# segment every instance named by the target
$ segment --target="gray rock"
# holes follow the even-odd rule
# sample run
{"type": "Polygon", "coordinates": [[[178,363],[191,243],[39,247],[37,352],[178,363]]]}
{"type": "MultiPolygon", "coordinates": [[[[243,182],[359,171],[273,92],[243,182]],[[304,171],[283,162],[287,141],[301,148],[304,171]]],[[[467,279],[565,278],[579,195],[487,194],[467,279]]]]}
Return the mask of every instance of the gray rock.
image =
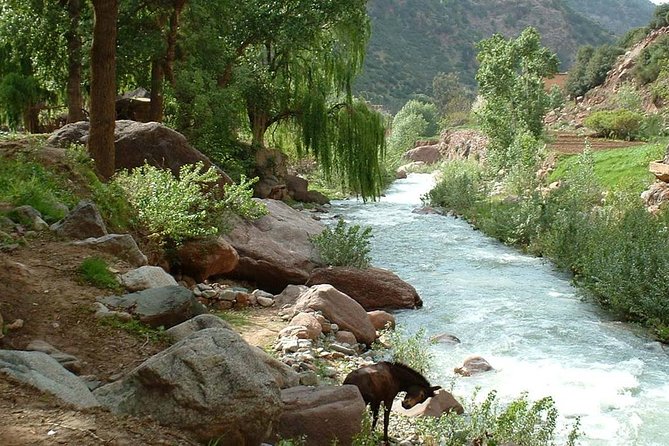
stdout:
{"type": "Polygon", "coordinates": [[[72,242],[76,245],[81,245],[90,246],[103,252],[105,252],[127,261],[134,266],[142,266],[148,263],[147,257],[142,253],[134,239],[130,234],[109,234],[101,237],[91,237],[84,240],[72,242]]]}
{"type": "Polygon", "coordinates": [[[262,296],[258,296],[257,298],[257,302],[260,306],[265,307],[271,307],[276,302],[272,299],[267,297],[262,296]]]}
{"type": "Polygon", "coordinates": [[[217,328],[208,328],[197,332],[150,358],[120,380],[97,389],[94,393],[102,403],[115,413],[122,413],[150,417],[162,424],[186,431],[199,440],[205,442],[216,439],[219,446],[248,445],[260,444],[276,426],[282,407],[279,389],[274,379],[256,353],[239,335],[230,330],[217,328]]]}
{"type": "Polygon", "coordinates": [[[50,229],[60,236],[69,238],[82,240],[91,237],[100,237],[107,234],[107,230],[104,222],[97,208],[93,202],[86,200],[82,200],[64,219],[52,225],[50,229]]]}
{"type": "Polygon", "coordinates": [[[168,287],[153,288],[120,296],[113,296],[98,298],[97,301],[102,303],[110,309],[118,311],[124,311],[134,315],[142,322],[153,327],[163,327],[168,328],[178,324],[205,312],[190,290],[179,286],[166,286],[168,287]]]}
{"type": "Polygon", "coordinates": [[[100,302],[96,302],[93,309],[95,310],[94,316],[98,319],[112,318],[116,318],[122,321],[129,321],[133,318],[131,314],[126,312],[120,311],[112,311],[107,308],[104,304],[100,302]]]}
{"type": "Polygon", "coordinates": [[[100,405],[83,381],[73,374],[65,369],[54,359],[45,353],[36,351],[20,351],[0,350],[0,372],[5,373],[17,380],[54,395],[60,399],[80,409],[95,407],[100,405]]]}
{"type": "Polygon", "coordinates": [[[347,347],[343,345],[335,343],[332,343],[329,348],[334,351],[342,353],[349,356],[355,356],[356,352],[355,350],[349,347],[347,347]]]}
{"type": "Polygon", "coordinates": [[[24,205],[13,209],[10,214],[14,218],[20,223],[25,225],[33,230],[39,231],[49,229],[49,225],[43,220],[43,216],[39,211],[28,205],[24,205]]]}
{"type": "Polygon", "coordinates": [[[178,342],[185,339],[198,331],[209,328],[218,328],[232,330],[234,331],[231,325],[219,317],[212,314],[201,314],[170,328],[164,333],[174,342],[178,342]]]}
{"type": "Polygon", "coordinates": [[[61,364],[66,369],[74,373],[80,372],[83,366],[79,359],[73,355],[61,351],[45,341],[41,340],[34,340],[30,342],[26,348],[27,351],[38,351],[47,354],[61,364]]]}
{"type": "Polygon", "coordinates": [[[306,446],[313,446],[329,445],[333,443],[346,445],[351,443],[354,436],[360,432],[363,415],[365,411],[365,404],[356,386],[346,385],[331,387],[311,387],[301,386],[283,390],[281,396],[284,407],[280,420],[277,433],[279,438],[297,438],[301,436],[306,436],[306,446]]]}
{"type": "Polygon", "coordinates": [[[142,267],[129,271],[121,276],[121,283],[130,291],[137,291],[168,286],[177,286],[177,282],[173,277],[160,267],[156,266],[142,266],[142,267]]]}
{"type": "Polygon", "coordinates": [[[274,301],[279,307],[283,307],[285,305],[294,305],[300,295],[305,292],[310,288],[303,285],[288,285],[282,292],[274,297],[274,301]]]}
{"type": "Polygon", "coordinates": [[[303,284],[307,279],[312,269],[323,264],[310,238],[321,233],[325,227],[321,224],[293,209],[281,201],[266,199],[260,201],[267,206],[269,214],[252,222],[238,219],[234,228],[226,237],[239,255],[239,263],[231,275],[239,278],[251,280],[266,290],[275,293],[281,291],[289,284],[303,284]]]}

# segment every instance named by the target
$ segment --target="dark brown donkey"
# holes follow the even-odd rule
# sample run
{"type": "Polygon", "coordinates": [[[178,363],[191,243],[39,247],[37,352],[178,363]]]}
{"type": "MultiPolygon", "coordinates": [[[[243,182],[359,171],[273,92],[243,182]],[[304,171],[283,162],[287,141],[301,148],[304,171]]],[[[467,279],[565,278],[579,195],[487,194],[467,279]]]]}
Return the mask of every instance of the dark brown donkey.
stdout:
{"type": "Polygon", "coordinates": [[[366,404],[371,406],[373,416],[372,431],[377,423],[380,404],[384,403],[384,444],[388,444],[388,426],[390,410],[395,397],[400,391],[405,391],[406,395],[402,403],[403,408],[408,409],[420,403],[433,396],[435,391],[441,388],[440,386],[430,386],[429,382],[418,372],[403,364],[382,361],[376,364],[362,367],[348,374],[343,384],[351,384],[357,386],[366,404]]]}

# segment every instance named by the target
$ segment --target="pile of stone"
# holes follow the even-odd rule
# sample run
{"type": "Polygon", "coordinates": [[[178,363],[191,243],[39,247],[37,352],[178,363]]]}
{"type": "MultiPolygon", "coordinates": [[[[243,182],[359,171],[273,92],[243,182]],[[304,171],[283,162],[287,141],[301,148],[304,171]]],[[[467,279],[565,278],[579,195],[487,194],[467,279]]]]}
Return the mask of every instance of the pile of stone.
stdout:
{"type": "Polygon", "coordinates": [[[217,282],[211,283],[202,283],[195,285],[192,289],[194,294],[200,302],[209,308],[215,310],[243,309],[252,306],[270,307],[274,305],[274,295],[259,289],[250,292],[245,288],[225,285],[217,282]]]}

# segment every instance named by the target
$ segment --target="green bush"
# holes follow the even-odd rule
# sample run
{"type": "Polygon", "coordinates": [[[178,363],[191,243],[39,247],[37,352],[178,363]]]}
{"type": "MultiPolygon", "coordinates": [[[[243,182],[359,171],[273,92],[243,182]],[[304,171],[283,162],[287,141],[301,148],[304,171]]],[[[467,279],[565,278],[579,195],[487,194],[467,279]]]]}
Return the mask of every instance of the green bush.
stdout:
{"type": "Polygon", "coordinates": [[[455,160],[447,163],[442,171],[442,178],[432,190],[428,194],[429,201],[434,205],[440,206],[453,211],[459,214],[466,214],[484,195],[482,189],[482,170],[479,164],[473,161],[467,161],[455,160]]]}
{"type": "Polygon", "coordinates": [[[119,282],[114,274],[109,269],[108,265],[103,259],[96,257],[91,257],[84,260],[81,264],[78,269],[79,274],[82,280],[87,283],[103,289],[109,289],[117,292],[121,287],[119,282]]]}
{"type": "Polygon", "coordinates": [[[263,205],[252,200],[251,186],[253,182],[242,178],[242,183],[224,188],[228,195],[222,198],[219,188],[214,184],[218,179],[218,175],[213,167],[205,171],[201,162],[193,165],[183,165],[178,179],[168,170],[163,170],[147,164],[130,172],[125,171],[116,175],[113,182],[124,191],[128,201],[137,213],[138,219],[150,231],[150,236],[159,242],[177,245],[190,238],[214,235],[227,228],[230,213],[239,213],[246,217],[254,218],[266,212],[263,205]]]}
{"type": "MultiPolygon", "coordinates": [[[[547,397],[531,403],[525,394],[503,407],[500,403],[495,391],[491,391],[482,403],[478,404],[472,401],[467,408],[468,417],[458,415],[452,412],[439,418],[422,417],[417,420],[419,434],[427,443],[445,446],[463,446],[475,444],[499,445],[506,444],[514,444],[526,446],[543,446],[556,445],[560,434],[557,428],[558,411],[552,398],[547,397]]],[[[565,446],[574,446],[580,435],[579,429],[580,423],[578,419],[566,434],[565,446]]]]}
{"type": "Polygon", "coordinates": [[[653,82],[657,80],[661,72],[667,65],[669,58],[669,36],[662,36],[645,49],[639,55],[634,70],[634,74],[638,82],[643,85],[653,82]]]}
{"type": "Polygon", "coordinates": [[[399,362],[409,366],[422,374],[426,374],[431,370],[433,359],[433,355],[430,350],[430,346],[431,342],[425,337],[425,329],[421,328],[410,337],[401,329],[397,328],[398,329],[385,331],[383,335],[384,340],[389,344],[391,352],[392,361],[399,362]]]}
{"type": "Polygon", "coordinates": [[[599,111],[591,114],[584,122],[586,126],[597,132],[599,136],[618,139],[633,140],[639,136],[642,125],[644,121],[644,116],[640,113],[622,109],[610,111],[599,111]]]}
{"type": "Polygon", "coordinates": [[[372,236],[372,227],[367,227],[363,229],[358,225],[347,226],[341,218],[333,229],[327,227],[318,235],[312,238],[312,241],[317,248],[323,261],[330,266],[345,266],[363,269],[369,267],[371,261],[370,252],[370,240],[372,236]]]}

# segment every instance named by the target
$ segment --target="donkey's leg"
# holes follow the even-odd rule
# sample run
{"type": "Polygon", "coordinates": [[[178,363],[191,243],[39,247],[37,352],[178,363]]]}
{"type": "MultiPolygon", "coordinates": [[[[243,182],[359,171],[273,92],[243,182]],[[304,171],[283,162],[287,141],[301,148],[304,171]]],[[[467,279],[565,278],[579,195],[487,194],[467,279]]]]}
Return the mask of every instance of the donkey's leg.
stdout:
{"type": "Polygon", "coordinates": [[[379,403],[371,403],[372,414],[373,416],[372,424],[371,428],[373,432],[374,431],[376,424],[378,420],[378,414],[380,405],[380,401],[379,403]]]}
{"type": "Polygon", "coordinates": [[[384,438],[383,436],[384,445],[388,445],[388,429],[389,421],[391,406],[384,403],[384,438]]]}

